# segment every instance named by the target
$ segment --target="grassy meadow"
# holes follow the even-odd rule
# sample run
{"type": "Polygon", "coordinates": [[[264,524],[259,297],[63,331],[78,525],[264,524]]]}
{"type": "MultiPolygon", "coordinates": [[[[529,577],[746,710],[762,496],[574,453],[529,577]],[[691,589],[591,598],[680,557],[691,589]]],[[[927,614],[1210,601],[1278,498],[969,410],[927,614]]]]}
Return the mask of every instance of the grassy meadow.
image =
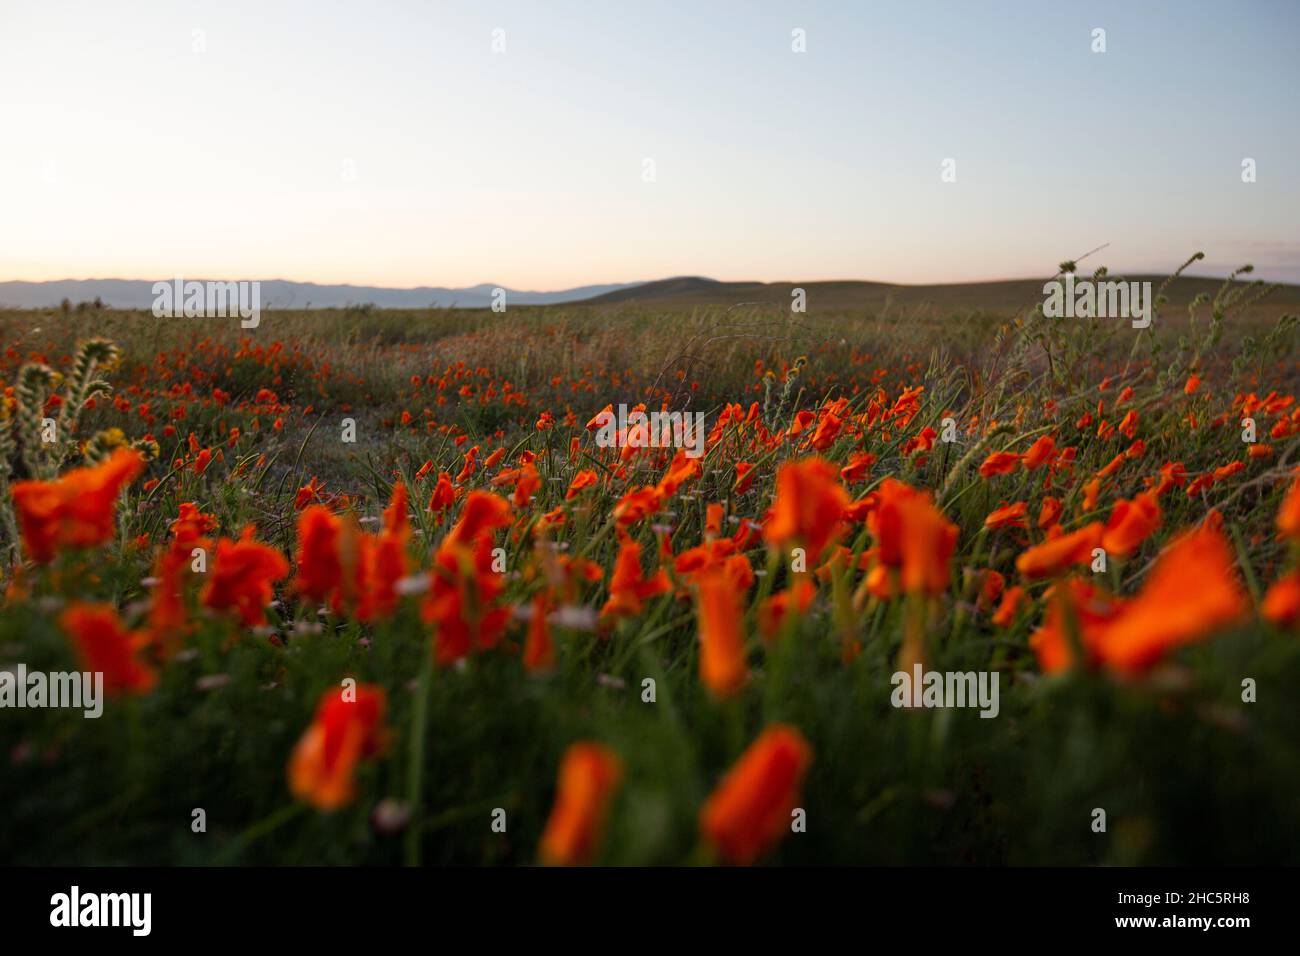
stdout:
{"type": "Polygon", "coordinates": [[[1149,864],[1300,863],[1300,714],[1291,695],[1300,678],[1300,420],[1294,288],[1271,290],[1244,277],[1228,283],[1174,278],[1150,330],[1115,319],[1044,319],[1033,284],[862,299],[809,292],[807,312],[790,312],[788,291],[623,301],[493,311],[266,311],[254,330],[233,319],[170,319],[106,309],[1,312],[0,669],[105,672],[103,716],[50,707],[0,710],[0,861],[23,864],[1149,864]],[[698,460],[658,447],[601,447],[594,418],[620,404],[703,414],[708,441],[698,460]],[[892,674],[922,670],[997,674],[1000,709],[894,706],[892,674]]]}

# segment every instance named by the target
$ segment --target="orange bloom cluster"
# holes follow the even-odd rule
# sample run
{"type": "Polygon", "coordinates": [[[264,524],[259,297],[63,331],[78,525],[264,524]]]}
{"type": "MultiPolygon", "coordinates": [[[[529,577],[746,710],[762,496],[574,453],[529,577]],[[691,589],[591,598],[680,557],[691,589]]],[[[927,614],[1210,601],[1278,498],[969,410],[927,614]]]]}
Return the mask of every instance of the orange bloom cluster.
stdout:
{"type": "Polygon", "coordinates": [[[475,490],[468,494],[460,519],[443,540],[434,554],[429,592],[422,608],[423,620],[435,626],[434,654],[440,666],[451,664],[475,650],[487,650],[497,645],[509,619],[510,608],[497,603],[504,586],[504,575],[493,569],[493,538],[495,531],[511,524],[510,506],[505,500],[491,493],[475,490]]]}
{"type": "Polygon", "coordinates": [[[298,522],[297,591],[309,599],[329,602],[336,614],[351,609],[360,622],[390,616],[396,608],[398,600],[396,585],[408,572],[407,542],[410,535],[407,492],[404,483],[396,482],[390,503],[384,511],[382,529],[375,535],[362,534],[350,518],[334,514],[323,505],[309,505],[301,514],[298,522]]]}
{"type": "Polygon", "coordinates": [[[1234,570],[1232,553],[1221,532],[1209,523],[1183,535],[1162,553],[1139,593],[1130,599],[1112,596],[1096,585],[1074,578],[1054,588],[1046,620],[1029,640],[1044,671],[1052,673],[1076,664],[1073,638],[1076,634],[1089,667],[1099,666],[1129,675],[1149,668],[1171,650],[1200,640],[1242,618],[1248,606],[1234,570]]]}

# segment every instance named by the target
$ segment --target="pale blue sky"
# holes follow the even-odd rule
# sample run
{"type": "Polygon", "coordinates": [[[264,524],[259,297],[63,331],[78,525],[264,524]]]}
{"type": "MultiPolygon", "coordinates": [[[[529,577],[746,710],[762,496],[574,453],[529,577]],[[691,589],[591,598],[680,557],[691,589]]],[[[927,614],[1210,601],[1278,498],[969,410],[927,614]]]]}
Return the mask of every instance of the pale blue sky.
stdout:
{"type": "Polygon", "coordinates": [[[726,279],[957,281],[1050,274],[1058,262],[1109,241],[1095,262],[1126,270],[1169,270],[1200,248],[1213,275],[1250,260],[1262,276],[1300,281],[1300,3],[1086,2],[497,2],[245,2],[0,0],[0,280],[191,275],[406,286],[493,283],[534,290],[696,273],[726,279]],[[1256,159],[1258,182],[1241,182],[1242,158],[1256,159]],[[792,29],[806,30],[807,53],[791,52],[792,29]],[[956,159],[957,182],[940,182],[943,159],[956,159]],[[1106,53],[1091,52],[1093,28],[1106,29],[1106,53]],[[493,29],[504,30],[505,52],[492,52],[493,29]],[[643,182],[644,160],[654,160],[655,182],[643,182]]]}

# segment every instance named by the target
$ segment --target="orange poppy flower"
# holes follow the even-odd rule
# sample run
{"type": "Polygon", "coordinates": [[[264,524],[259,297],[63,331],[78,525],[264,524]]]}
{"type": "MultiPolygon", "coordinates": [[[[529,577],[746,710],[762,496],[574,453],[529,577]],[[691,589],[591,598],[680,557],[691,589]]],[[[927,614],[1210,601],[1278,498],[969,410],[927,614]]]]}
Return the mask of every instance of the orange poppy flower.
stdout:
{"type": "Polygon", "coordinates": [[[523,663],[525,670],[532,672],[546,671],[553,667],[555,660],[555,648],[550,633],[547,617],[548,601],[544,592],[539,592],[533,599],[532,610],[524,646],[523,663]]]}
{"type": "Polygon", "coordinates": [[[800,614],[805,613],[811,605],[816,595],[816,586],[811,580],[804,578],[794,582],[790,587],[767,598],[761,604],[758,617],[760,630],[764,637],[770,640],[778,634],[787,614],[792,612],[800,614]]]}
{"type": "Polygon", "coordinates": [[[868,526],[876,539],[881,565],[901,570],[901,586],[904,592],[936,596],[947,588],[949,581],[949,563],[956,546],[959,530],[934,505],[928,492],[915,489],[890,477],[880,485],[878,505],[868,517],[868,526]]]}
{"type": "Polygon", "coordinates": [[[1139,493],[1133,500],[1121,500],[1116,502],[1102,535],[1101,546],[1109,554],[1124,557],[1134,552],[1141,544],[1160,525],[1161,513],[1157,496],[1152,492],[1139,493]]]}
{"type": "Polygon", "coordinates": [[[672,587],[667,575],[661,568],[649,580],[644,577],[641,564],[641,546],[629,538],[622,541],[609,586],[610,596],[601,611],[601,616],[633,616],[640,613],[644,600],[667,592],[672,587]]]}
{"type": "Polygon", "coordinates": [[[555,801],[541,840],[540,857],[547,865],[586,865],[596,857],[611,804],[622,777],[622,761],[614,751],[598,743],[582,742],[570,745],[560,763],[555,801]]]}
{"type": "Polygon", "coordinates": [[[1170,649],[1199,640],[1239,620],[1248,606],[1236,573],[1233,553],[1222,533],[1211,526],[1203,526],[1180,537],[1164,551],[1138,594],[1126,605],[1120,617],[1105,628],[1098,646],[1099,655],[1104,664],[1123,671],[1146,669],[1170,649]]]}
{"type": "Polygon", "coordinates": [[[700,643],[699,667],[701,680],[716,696],[723,697],[732,695],[742,687],[748,675],[742,630],[743,610],[735,582],[724,573],[715,570],[702,576],[698,582],[697,593],[698,631],[700,643]]]}
{"type": "Polygon", "coordinates": [[[339,551],[343,520],[321,505],[310,505],[301,512],[298,521],[298,536],[299,548],[296,557],[298,572],[295,584],[297,591],[309,600],[321,602],[341,587],[343,574],[339,551]]]}
{"type": "Polygon", "coordinates": [[[288,779],[291,792],[298,799],[324,811],[335,810],[351,802],[355,796],[355,769],[360,762],[382,751],[387,734],[383,723],[387,697],[381,687],[359,683],[351,691],[341,688],[328,690],[321,697],[313,721],[295,747],[288,764],[288,779]]]}
{"type": "Polygon", "coordinates": [[[579,470],[571,482],[565,496],[566,500],[570,500],[577,496],[579,492],[586,488],[596,484],[598,480],[598,475],[593,469],[579,470]]]}
{"type": "Polygon", "coordinates": [[[274,596],[273,585],[289,573],[289,564],[278,550],[253,540],[254,528],[250,525],[244,529],[240,539],[221,538],[218,542],[214,565],[208,572],[208,580],[200,596],[202,603],[209,608],[235,612],[245,627],[259,626],[266,623],[264,609],[274,596]]]}
{"type": "Polygon", "coordinates": [[[998,451],[990,454],[980,466],[979,473],[982,477],[987,478],[997,475],[1010,474],[1021,464],[1021,456],[1008,451],[998,451]]]}
{"type": "Polygon", "coordinates": [[[877,460],[877,456],[867,452],[855,452],[850,458],[849,462],[840,472],[841,479],[845,482],[851,484],[864,480],[867,476],[870,469],[877,460]]]}
{"type": "Polygon", "coordinates": [[[996,530],[1008,527],[1017,527],[1024,528],[1026,524],[1025,517],[1028,503],[1021,501],[997,509],[988,515],[983,525],[990,530],[996,530]]]}
{"type": "Polygon", "coordinates": [[[1063,505],[1056,497],[1046,496],[1041,507],[1036,526],[1041,530],[1045,530],[1057,524],[1063,511],[1063,505]]]}
{"type": "Polygon", "coordinates": [[[473,650],[487,650],[496,646],[508,623],[511,608],[497,604],[504,587],[504,575],[493,569],[493,533],[511,523],[510,510],[506,501],[491,493],[475,490],[469,494],[460,518],[440,544],[435,554],[429,592],[422,607],[424,622],[436,625],[434,652],[438,664],[446,666],[464,657],[473,650]]]}
{"type": "Polygon", "coordinates": [[[992,623],[999,628],[1009,627],[1014,621],[1018,610],[1026,595],[1024,589],[1019,586],[1013,586],[1003,593],[1001,603],[991,618],[992,623]]]}
{"type": "Polygon", "coordinates": [[[751,486],[755,475],[753,471],[754,465],[747,462],[739,462],[735,465],[736,479],[732,489],[736,495],[743,495],[751,486]]]}
{"type": "Polygon", "coordinates": [[[842,516],[851,499],[839,481],[837,469],[829,462],[819,457],[811,457],[797,461],[788,461],[779,467],[776,478],[777,496],[770,518],[764,529],[765,540],[779,547],[798,544],[806,548],[808,561],[815,563],[825,547],[839,538],[843,531],[842,516]]]}
{"type": "Polygon", "coordinates": [[[1292,484],[1283,501],[1276,519],[1276,525],[1282,538],[1300,542],[1300,476],[1292,484]]]}
{"type": "Polygon", "coordinates": [[[1027,579],[1036,579],[1055,575],[1076,564],[1087,563],[1092,560],[1092,551],[1099,546],[1104,529],[1100,522],[1093,522],[1073,532],[1060,535],[1024,551],[1016,560],[1016,568],[1027,579]]]}
{"type": "Polygon", "coordinates": [[[59,552],[102,545],[113,537],[115,526],[115,502],[121,489],[139,475],[145,466],[142,457],[136,450],[117,449],[103,464],[71,470],[53,481],[30,480],[17,482],[12,486],[11,493],[21,537],[28,555],[37,563],[50,563],[59,552]]]}
{"type": "Polygon", "coordinates": [[[723,860],[731,864],[750,865],[790,830],[791,813],[797,804],[802,781],[812,760],[811,749],[797,729],[780,724],[770,726],[753,742],[707,800],[700,814],[700,832],[723,860]]]}
{"type": "Polygon", "coordinates": [[[157,683],[157,673],[136,658],[148,642],[147,635],[127,631],[120,620],[116,609],[110,605],[74,602],[60,615],[60,625],[73,641],[86,671],[103,674],[103,686],[106,693],[145,693],[157,683]]]}
{"type": "Polygon", "coordinates": [[[1263,617],[1279,627],[1292,628],[1300,625],[1300,568],[1281,577],[1271,585],[1265,595],[1261,605],[1261,612],[1263,617]]]}
{"type": "Polygon", "coordinates": [[[633,524],[657,512],[661,504],[661,492],[653,487],[642,487],[626,493],[614,507],[613,514],[621,527],[633,524]]]}
{"type": "Polygon", "coordinates": [[[1023,465],[1027,470],[1032,471],[1055,460],[1058,454],[1055,442],[1052,436],[1046,435],[1036,440],[1027,452],[1021,458],[1023,465]]]}
{"type": "Polygon", "coordinates": [[[1204,638],[1241,618],[1248,606],[1235,572],[1233,555],[1222,532],[1209,524],[1182,535],[1162,553],[1139,593],[1130,600],[1112,597],[1100,588],[1074,579],[1059,589],[1059,602],[1052,607],[1044,624],[1029,640],[1046,672],[1064,669],[1074,663],[1074,654],[1068,636],[1068,613],[1076,623],[1089,666],[1103,666],[1126,675],[1145,671],[1169,651],[1204,638]]]}

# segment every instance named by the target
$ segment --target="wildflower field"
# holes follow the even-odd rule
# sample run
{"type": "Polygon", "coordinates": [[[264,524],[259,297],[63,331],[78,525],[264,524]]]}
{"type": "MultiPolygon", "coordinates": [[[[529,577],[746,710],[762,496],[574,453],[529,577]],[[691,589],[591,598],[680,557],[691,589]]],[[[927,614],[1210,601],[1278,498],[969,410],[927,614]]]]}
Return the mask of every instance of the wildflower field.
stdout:
{"type": "Polygon", "coordinates": [[[472,311],[266,311],[259,325],[98,309],[0,313],[0,586],[0,670],[103,673],[103,715],[40,705],[0,710],[0,860],[24,864],[1127,864],[1300,862],[1300,421],[1295,316],[1245,277],[1179,300],[1177,277],[1149,330],[1118,320],[1047,320],[1033,300],[1016,312],[955,306],[929,313],[757,305],[661,309],[631,303],[472,311]],[[705,414],[700,456],[630,426],[613,444],[596,438],[618,406],[705,414]],[[895,673],[995,674],[996,712],[897,695],[895,673]]]}

